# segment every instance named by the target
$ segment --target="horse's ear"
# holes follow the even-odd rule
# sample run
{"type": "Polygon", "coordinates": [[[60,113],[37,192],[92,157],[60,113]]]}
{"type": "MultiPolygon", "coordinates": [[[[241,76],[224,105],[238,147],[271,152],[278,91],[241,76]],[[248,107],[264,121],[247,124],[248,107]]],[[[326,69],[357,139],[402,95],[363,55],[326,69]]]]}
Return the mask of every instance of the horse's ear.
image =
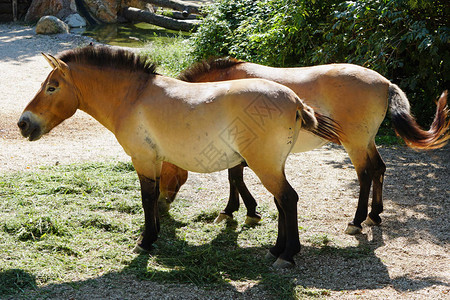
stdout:
{"type": "Polygon", "coordinates": [[[53,69],[57,68],[57,64],[56,66],[53,60],[52,60],[50,55],[46,54],[41,52],[41,53],[53,69]]]}
{"type": "Polygon", "coordinates": [[[63,74],[64,76],[69,70],[69,68],[67,64],[61,60],[49,54],[46,54],[42,53],[42,54],[52,67],[53,68],[55,69],[56,68],[60,70],[63,74]]]}

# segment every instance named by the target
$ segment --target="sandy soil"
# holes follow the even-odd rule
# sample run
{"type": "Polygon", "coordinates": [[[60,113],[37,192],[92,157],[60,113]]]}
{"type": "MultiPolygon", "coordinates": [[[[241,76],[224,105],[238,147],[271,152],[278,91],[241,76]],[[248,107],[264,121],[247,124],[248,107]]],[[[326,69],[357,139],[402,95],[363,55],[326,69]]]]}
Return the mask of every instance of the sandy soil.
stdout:
{"type": "MultiPolygon", "coordinates": [[[[341,247],[368,246],[369,258],[358,260],[346,259],[342,256],[326,256],[322,261],[314,261],[301,252],[296,258],[297,266],[305,276],[298,276],[298,284],[309,288],[326,289],[332,291],[326,298],[391,299],[450,299],[450,228],[449,224],[450,206],[450,147],[422,154],[402,147],[379,149],[387,164],[384,194],[385,208],[382,227],[364,228],[362,235],[348,236],[343,233],[346,223],[352,219],[356,206],[358,187],[355,172],[344,150],[335,146],[328,146],[307,153],[291,155],[287,164],[288,179],[299,193],[300,199],[298,206],[301,226],[309,230],[300,233],[301,243],[308,248],[308,237],[321,234],[329,237],[334,245],[341,247]]],[[[55,53],[89,42],[84,38],[71,35],[36,36],[32,28],[16,25],[0,24],[0,172],[32,170],[44,165],[65,164],[84,161],[129,160],[113,135],[85,113],[79,112],[39,141],[31,143],[20,137],[16,124],[21,112],[37,91],[51,69],[39,52],[55,53]]],[[[251,284],[230,284],[230,288],[213,293],[190,285],[164,285],[124,278],[122,284],[112,283],[106,278],[100,278],[77,289],[66,287],[53,288],[52,293],[57,298],[87,299],[85,295],[99,299],[103,298],[118,299],[122,298],[165,297],[169,299],[185,298],[189,295],[188,299],[259,298],[265,296],[263,291],[251,288],[251,284]]],[[[207,175],[191,174],[179,197],[190,198],[214,197],[224,199],[228,193],[225,172],[207,175]],[[199,192],[198,187],[206,185],[208,189],[199,192]]],[[[271,197],[250,171],[246,171],[248,186],[261,201],[270,201],[271,197]]]]}

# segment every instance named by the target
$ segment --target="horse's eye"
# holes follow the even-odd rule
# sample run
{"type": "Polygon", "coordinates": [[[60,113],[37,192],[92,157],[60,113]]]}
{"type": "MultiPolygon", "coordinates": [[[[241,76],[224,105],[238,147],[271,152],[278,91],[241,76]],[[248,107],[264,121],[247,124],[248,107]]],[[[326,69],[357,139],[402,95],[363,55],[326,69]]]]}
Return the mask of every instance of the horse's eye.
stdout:
{"type": "Polygon", "coordinates": [[[51,87],[51,86],[47,88],[47,91],[49,92],[53,92],[57,89],[55,87],[51,87]]]}

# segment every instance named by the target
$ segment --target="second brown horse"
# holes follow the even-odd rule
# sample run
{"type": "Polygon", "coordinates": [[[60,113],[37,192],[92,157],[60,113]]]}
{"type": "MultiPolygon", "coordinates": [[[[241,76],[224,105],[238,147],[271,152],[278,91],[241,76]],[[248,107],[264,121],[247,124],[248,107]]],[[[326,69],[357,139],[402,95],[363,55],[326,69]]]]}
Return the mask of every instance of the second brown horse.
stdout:
{"type": "MultiPolygon", "coordinates": [[[[191,82],[202,82],[249,78],[262,78],[280,83],[290,88],[316,111],[328,116],[337,122],[341,127],[342,133],[341,142],[348,154],[356,170],[360,185],[360,190],[357,208],[354,218],[348,225],[345,233],[354,234],[361,232],[363,222],[369,225],[377,225],[381,223],[380,214],[383,210],[382,189],[386,167],[375,145],[375,137],[388,109],[390,109],[392,125],[399,136],[401,136],[409,147],[417,149],[435,149],[443,146],[449,138],[448,130],[449,126],[447,100],[447,93],[443,93],[437,104],[436,114],[430,129],[426,131],[420,128],[411,114],[409,101],[400,88],[375,71],[352,64],[335,64],[296,68],[275,68],[226,58],[200,62],[182,73],[178,78],[191,82]],[[372,210],[368,215],[368,205],[369,193],[373,182],[372,210]]],[[[232,217],[233,212],[239,208],[239,194],[241,195],[247,208],[247,223],[258,222],[260,217],[256,210],[256,202],[246,187],[243,178],[243,166],[241,165],[229,170],[230,194],[228,205],[216,220],[232,217]]],[[[174,199],[180,187],[187,180],[187,172],[173,165],[165,163],[162,170],[160,206],[168,206],[174,199]]],[[[320,147],[330,141],[304,131],[300,131],[297,144],[291,149],[293,153],[308,151],[320,147]]],[[[272,113],[264,108],[254,113],[261,116],[272,113]]]]}

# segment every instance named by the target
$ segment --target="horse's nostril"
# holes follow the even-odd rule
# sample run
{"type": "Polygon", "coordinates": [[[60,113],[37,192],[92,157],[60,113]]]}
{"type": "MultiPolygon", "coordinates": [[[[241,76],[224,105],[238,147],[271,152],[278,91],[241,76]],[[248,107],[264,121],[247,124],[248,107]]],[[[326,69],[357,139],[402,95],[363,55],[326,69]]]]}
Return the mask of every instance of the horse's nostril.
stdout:
{"type": "Polygon", "coordinates": [[[18,125],[18,127],[22,130],[26,130],[28,128],[29,124],[28,122],[21,120],[23,121],[19,121],[17,125],[18,125]]]}

